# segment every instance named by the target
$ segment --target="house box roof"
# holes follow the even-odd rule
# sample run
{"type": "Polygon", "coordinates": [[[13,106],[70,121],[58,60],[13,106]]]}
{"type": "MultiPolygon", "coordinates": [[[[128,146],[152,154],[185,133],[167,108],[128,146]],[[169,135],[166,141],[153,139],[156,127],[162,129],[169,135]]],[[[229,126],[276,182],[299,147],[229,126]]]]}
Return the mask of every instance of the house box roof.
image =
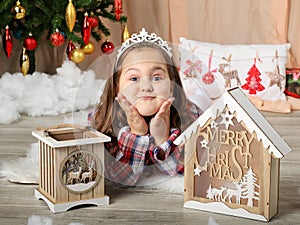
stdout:
{"type": "Polygon", "coordinates": [[[262,141],[265,148],[276,158],[281,158],[291,151],[291,149],[289,146],[275,129],[264,117],[259,111],[251,102],[240,88],[237,87],[229,90],[226,92],[215,102],[193,123],[174,141],[174,144],[181,145],[185,143],[197,130],[199,126],[204,127],[208,120],[212,118],[214,119],[227,107],[230,113],[236,113],[236,117],[239,122],[243,121],[246,126],[250,132],[255,132],[258,140],[262,141]]]}

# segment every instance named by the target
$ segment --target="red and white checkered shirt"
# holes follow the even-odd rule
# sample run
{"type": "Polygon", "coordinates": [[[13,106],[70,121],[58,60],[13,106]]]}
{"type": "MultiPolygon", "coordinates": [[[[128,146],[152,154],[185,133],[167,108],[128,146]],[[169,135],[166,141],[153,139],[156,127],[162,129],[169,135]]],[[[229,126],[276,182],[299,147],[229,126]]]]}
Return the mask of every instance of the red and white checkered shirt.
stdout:
{"type": "MultiPolygon", "coordinates": [[[[155,146],[154,139],[150,134],[142,136],[131,133],[129,126],[125,126],[119,131],[117,139],[105,144],[107,150],[105,160],[105,177],[111,181],[119,184],[133,186],[137,183],[142,176],[145,169],[149,166],[153,166],[161,172],[159,173],[169,176],[173,176],[177,174],[183,174],[184,164],[184,146],[177,146],[172,143],[180,134],[180,130],[173,128],[171,129],[169,138],[163,143],[158,146],[155,146]],[[157,157],[157,153],[162,150],[165,154],[165,159],[160,161],[157,157]]],[[[195,119],[199,117],[202,112],[196,106],[190,106],[191,118],[195,119]]]]}

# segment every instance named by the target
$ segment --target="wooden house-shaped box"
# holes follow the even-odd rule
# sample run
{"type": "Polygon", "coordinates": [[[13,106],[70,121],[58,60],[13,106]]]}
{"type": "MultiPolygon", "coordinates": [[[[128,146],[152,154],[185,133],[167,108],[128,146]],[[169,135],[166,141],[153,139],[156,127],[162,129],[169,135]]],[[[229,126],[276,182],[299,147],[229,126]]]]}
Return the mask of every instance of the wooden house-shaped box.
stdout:
{"type": "Polygon", "coordinates": [[[292,150],[272,126],[267,122],[263,116],[248,99],[246,95],[238,88],[234,88],[224,93],[222,97],[217,100],[186,130],[173,142],[178,145],[185,144],[184,207],[190,208],[264,221],[268,221],[278,213],[279,172],[280,166],[280,159],[292,150]]]}
{"type": "Polygon", "coordinates": [[[39,141],[39,187],[35,191],[36,198],[44,200],[48,205],[51,211],[55,213],[65,211],[75,206],[87,204],[102,205],[109,205],[109,197],[104,194],[104,142],[110,141],[110,138],[99,132],[85,127],[72,124],[62,124],[57,126],[45,129],[42,128],[32,132],[32,135],[36,137],[39,141]]]}

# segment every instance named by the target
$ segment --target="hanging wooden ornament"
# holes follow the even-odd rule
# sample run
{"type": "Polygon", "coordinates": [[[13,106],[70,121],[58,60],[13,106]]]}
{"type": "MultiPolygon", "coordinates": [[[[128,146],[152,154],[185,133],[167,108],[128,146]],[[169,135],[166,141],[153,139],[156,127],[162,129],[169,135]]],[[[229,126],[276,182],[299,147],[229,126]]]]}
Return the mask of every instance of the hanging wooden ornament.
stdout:
{"type": "Polygon", "coordinates": [[[85,57],[85,55],[83,50],[78,48],[79,49],[74,49],[71,53],[71,60],[75,63],[79,63],[83,61],[85,57]]]}
{"type": "Polygon", "coordinates": [[[130,39],[130,35],[128,30],[127,25],[124,25],[124,28],[122,34],[122,42],[125,42],[129,37],[130,39]]]}
{"type": "Polygon", "coordinates": [[[63,45],[63,44],[65,40],[65,39],[64,35],[60,32],[59,31],[57,28],[56,30],[52,35],[51,33],[50,40],[52,45],[57,47],[63,45]]]}
{"type": "Polygon", "coordinates": [[[99,19],[96,15],[95,16],[93,12],[91,12],[89,18],[88,17],[91,28],[93,28],[98,27],[99,23],[99,19]]]}
{"type": "Polygon", "coordinates": [[[38,47],[37,39],[36,41],[35,36],[34,38],[32,34],[30,31],[28,38],[27,36],[24,40],[24,44],[23,44],[27,51],[28,50],[32,50],[36,49],[37,45],[38,47]]]}
{"type": "Polygon", "coordinates": [[[76,10],[72,2],[72,0],[69,0],[69,2],[67,6],[65,16],[66,22],[70,32],[72,32],[75,25],[76,19],[76,10]]]}
{"type": "Polygon", "coordinates": [[[202,77],[202,81],[206,84],[210,85],[211,84],[215,81],[215,77],[214,73],[218,72],[217,71],[217,69],[213,69],[212,71],[211,67],[211,63],[213,54],[213,50],[212,49],[209,56],[208,65],[208,72],[203,75],[202,77]]]}
{"type": "Polygon", "coordinates": [[[266,88],[261,84],[261,77],[260,79],[261,74],[257,67],[256,66],[256,58],[254,58],[254,63],[250,69],[249,70],[247,74],[248,74],[248,77],[244,80],[246,80],[246,83],[240,87],[245,90],[249,90],[249,94],[251,95],[251,94],[255,95],[257,92],[258,91],[262,91],[266,88]]]}
{"type": "Polygon", "coordinates": [[[89,54],[93,53],[94,49],[94,44],[92,42],[88,42],[87,44],[82,47],[82,51],[83,50],[85,54],[89,54]]]}
{"type": "Polygon", "coordinates": [[[116,20],[119,21],[120,19],[120,18],[122,11],[122,0],[114,0],[114,9],[116,20]]]}
{"type": "Polygon", "coordinates": [[[89,41],[91,33],[91,26],[89,20],[88,14],[89,13],[85,12],[84,17],[82,28],[82,36],[84,44],[87,45],[89,41]]]}
{"type": "Polygon", "coordinates": [[[66,53],[69,59],[71,60],[71,53],[75,48],[75,47],[74,43],[70,40],[67,46],[66,53]]]}
{"type": "Polygon", "coordinates": [[[13,41],[9,28],[8,24],[5,29],[5,34],[3,38],[3,46],[5,53],[8,59],[11,55],[13,46],[13,41]]]}
{"type": "Polygon", "coordinates": [[[19,0],[15,3],[17,4],[11,9],[11,11],[13,14],[15,19],[19,20],[25,18],[26,14],[26,10],[21,4],[19,0]]]}
{"type": "Polygon", "coordinates": [[[267,71],[266,72],[270,80],[269,87],[275,85],[280,88],[281,91],[284,87],[285,88],[283,84],[286,78],[286,77],[280,74],[279,63],[278,54],[278,50],[275,51],[275,56],[273,60],[271,60],[275,62],[275,66],[274,71],[271,72],[267,71]]]}
{"type": "Polygon", "coordinates": [[[29,56],[28,55],[25,47],[23,47],[23,49],[20,59],[20,63],[21,71],[25,77],[27,75],[29,70],[30,64],[29,56]]]}

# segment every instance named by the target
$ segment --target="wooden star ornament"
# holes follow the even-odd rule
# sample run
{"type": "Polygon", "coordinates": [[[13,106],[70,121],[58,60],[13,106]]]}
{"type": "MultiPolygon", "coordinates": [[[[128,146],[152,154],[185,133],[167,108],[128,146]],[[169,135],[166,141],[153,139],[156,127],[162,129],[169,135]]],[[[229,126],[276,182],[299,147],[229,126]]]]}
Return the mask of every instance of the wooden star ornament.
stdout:
{"type": "Polygon", "coordinates": [[[282,82],[285,78],[285,76],[281,75],[279,71],[279,67],[277,64],[273,72],[266,72],[266,73],[270,79],[269,87],[274,86],[272,85],[277,85],[280,89],[284,88],[282,86],[282,82]]]}

